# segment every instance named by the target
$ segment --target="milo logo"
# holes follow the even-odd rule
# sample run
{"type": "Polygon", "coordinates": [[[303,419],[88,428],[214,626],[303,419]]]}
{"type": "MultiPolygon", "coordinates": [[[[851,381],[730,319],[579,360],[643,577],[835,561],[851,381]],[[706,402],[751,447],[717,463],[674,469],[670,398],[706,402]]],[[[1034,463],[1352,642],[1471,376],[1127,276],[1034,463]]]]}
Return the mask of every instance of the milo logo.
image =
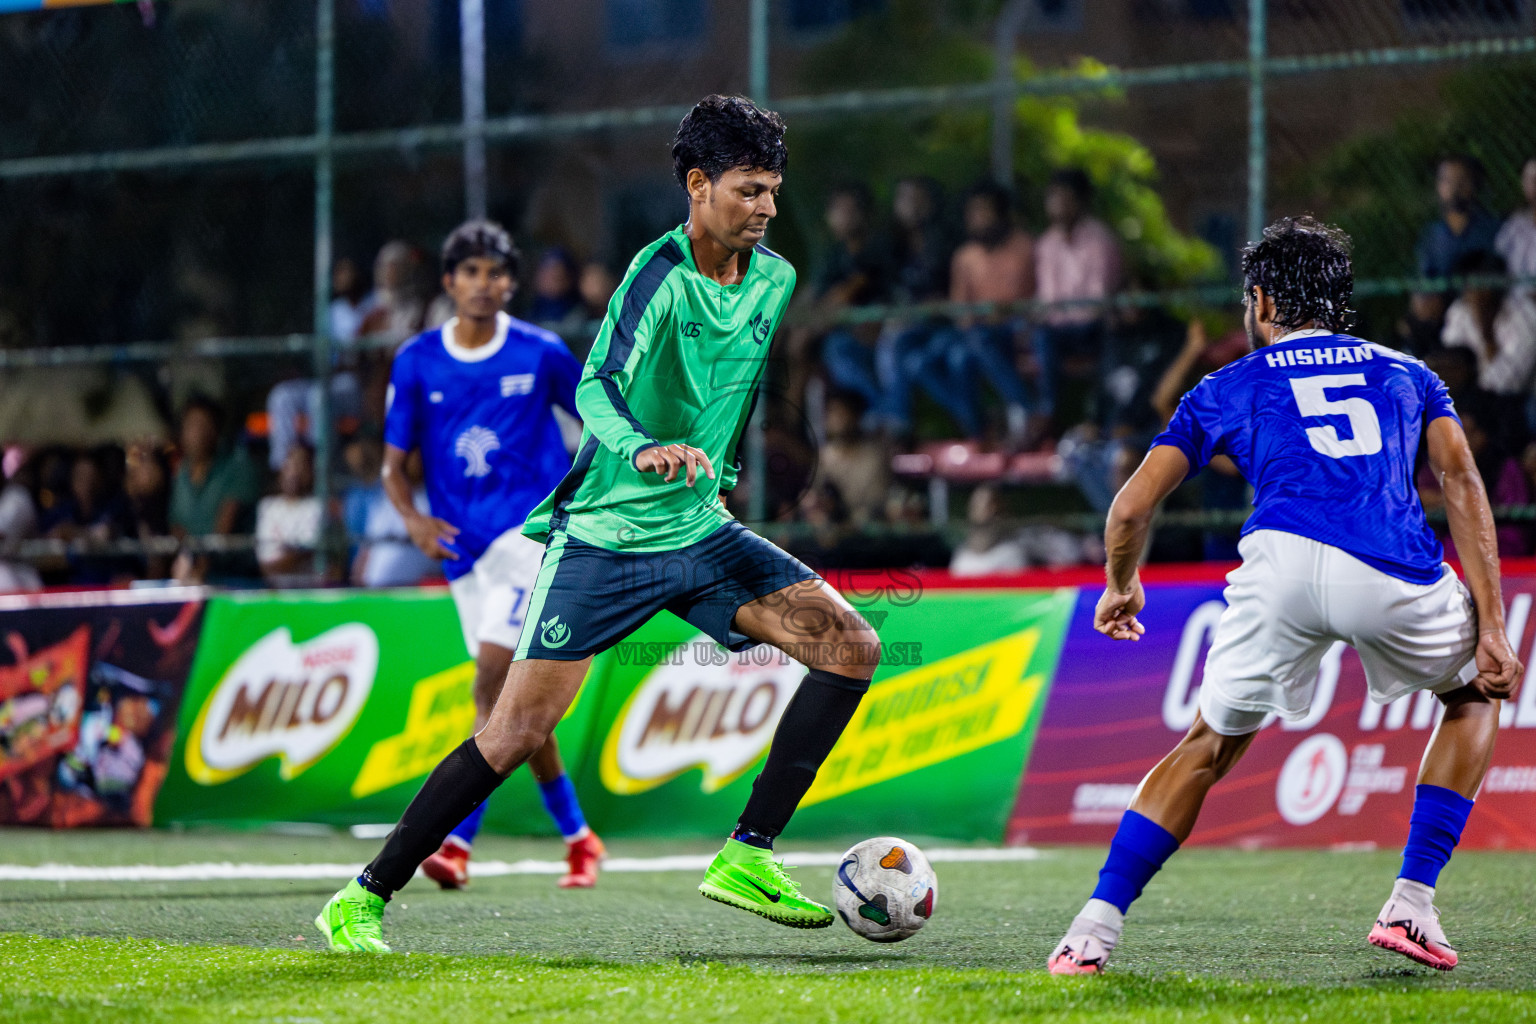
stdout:
{"type": "Polygon", "coordinates": [[[372,629],[362,623],[347,623],[297,645],[287,627],[272,631],[241,654],[206,699],[188,737],[185,754],[188,773],[198,784],[214,785],[228,781],[273,756],[280,758],[280,775],[284,780],[296,777],[336,745],[354,725],[373,685],[379,657],[378,640],[372,629]]]}
{"type": "MultiPolygon", "coordinates": [[[[703,769],[702,792],[713,792],[730,783],[755,763],[766,749],[783,712],[805,674],[803,665],[777,656],[765,660],[744,652],[720,659],[683,657],[658,666],[642,681],[612,727],[604,743],[599,775],[611,792],[630,794],[647,791],[692,768],[703,769]]],[[[691,653],[708,640],[701,635],[682,649],[691,653]]]]}

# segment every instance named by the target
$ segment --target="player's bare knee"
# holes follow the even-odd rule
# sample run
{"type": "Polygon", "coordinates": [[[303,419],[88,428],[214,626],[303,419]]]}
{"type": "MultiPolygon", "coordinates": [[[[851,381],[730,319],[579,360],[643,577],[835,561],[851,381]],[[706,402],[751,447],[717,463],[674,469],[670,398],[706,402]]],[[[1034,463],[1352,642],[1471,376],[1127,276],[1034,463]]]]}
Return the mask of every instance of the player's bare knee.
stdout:
{"type": "Polygon", "coordinates": [[[882,646],[878,636],[866,623],[863,628],[847,631],[845,645],[849,653],[849,664],[843,674],[865,679],[871,678],[881,662],[882,646]]]}

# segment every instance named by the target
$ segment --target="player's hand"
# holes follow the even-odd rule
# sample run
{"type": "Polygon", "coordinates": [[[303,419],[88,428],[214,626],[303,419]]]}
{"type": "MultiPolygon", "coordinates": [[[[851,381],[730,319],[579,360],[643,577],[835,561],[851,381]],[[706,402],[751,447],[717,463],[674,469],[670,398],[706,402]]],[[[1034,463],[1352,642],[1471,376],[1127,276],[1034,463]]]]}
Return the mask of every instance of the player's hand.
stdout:
{"type": "Polygon", "coordinates": [[[1127,593],[1107,588],[1097,604],[1094,620],[1094,628],[1111,639],[1139,641],[1146,628],[1135,618],[1145,605],[1145,595],[1139,579],[1135,579],[1127,593]]]}
{"type": "Polygon", "coordinates": [[[1524,671],[1524,667],[1513,650],[1504,631],[1498,628],[1480,633],[1474,660],[1479,672],[1470,684],[1488,699],[1505,699],[1511,696],[1524,671]]]}
{"type": "Polygon", "coordinates": [[[641,472],[654,472],[663,474],[666,482],[673,482],[680,471],[685,471],[685,485],[693,488],[700,468],[709,479],[715,479],[715,474],[711,462],[703,451],[688,445],[678,443],[645,449],[635,459],[636,468],[641,472]]]}
{"type": "Polygon", "coordinates": [[[459,555],[444,545],[453,543],[454,538],[461,532],[458,528],[440,519],[426,515],[418,514],[406,520],[406,527],[411,540],[424,554],[431,558],[441,560],[458,560],[459,555]]]}

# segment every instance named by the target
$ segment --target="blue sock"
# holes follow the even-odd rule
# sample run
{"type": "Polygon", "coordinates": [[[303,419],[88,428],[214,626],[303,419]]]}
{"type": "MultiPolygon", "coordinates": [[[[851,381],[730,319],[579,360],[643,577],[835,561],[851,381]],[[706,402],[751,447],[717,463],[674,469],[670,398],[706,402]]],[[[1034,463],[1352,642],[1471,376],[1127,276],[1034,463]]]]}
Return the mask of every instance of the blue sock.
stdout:
{"type": "Polygon", "coordinates": [[[1458,843],[1474,802],[1449,789],[1431,785],[1421,784],[1416,786],[1415,799],[1399,877],[1420,883],[1432,888],[1436,886],[1439,873],[1449,861],[1453,850],[1458,843]]]}
{"type": "Polygon", "coordinates": [[[1135,811],[1126,810],[1112,843],[1093,896],[1114,905],[1124,914],[1152,877],[1179,847],[1179,841],[1164,828],[1135,811]]]}
{"type": "Polygon", "coordinates": [[[484,800],[448,833],[451,838],[457,838],[466,849],[471,848],[478,832],[486,809],[486,804],[484,800]]]}
{"type": "Polygon", "coordinates": [[[547,782],[539,782],[539,788],[546,809],[564,838],[569,842],[579,837],[587,828],[573,784],[565,773],[547,782]]]}

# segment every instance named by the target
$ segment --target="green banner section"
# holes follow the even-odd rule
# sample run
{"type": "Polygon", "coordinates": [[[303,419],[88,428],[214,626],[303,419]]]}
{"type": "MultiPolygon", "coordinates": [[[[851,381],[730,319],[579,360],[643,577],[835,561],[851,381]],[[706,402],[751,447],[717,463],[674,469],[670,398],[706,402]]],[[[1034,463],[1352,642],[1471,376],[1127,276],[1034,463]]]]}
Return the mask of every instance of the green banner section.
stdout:
{"type": "MultiPolygon", "coordinates": [[[[225,596],[212,600],[182,710],[176,757],[157,806],[156,821],[392,823],[436,762],[469,734],[473,724],[473,666],[466,658],[451,599],[441,591],[327,592],[225,596]]],[[[867,831],[1000,839],[1057,663],[1077,592],[1064,590],[1023,592],[958,591],[873,598],[859,607],[881,634],[885,656],[868,695],[804,801],[792,828],[799,837],[867,831]]],[[[603,835],[717,836],[735,823],[782,713],[805,674],[802,665],[765,646],[732,655],[684,622],[664,612],[594,663],[577,702],[555,734],[590,823],[603,835]]],[[[489,802],[486,828],[524,834],[552,834],[529,773],[519,771],[489,802]]]]}
{"type": "MultiPolygon", "coordinates": [[[[444,591],[300,592],[220,596],[209,602],[201,641],[182,708],[176,756],[156,809],[156,822],[318,822],[339,825],[394,822],[434,764],[471,733],[474,721],[473,664],[468,660],[452,601],[444,591]]],[[[503,786],[488,809],[487,828],[533,834],[554,834],[530,775],[521,771],[503,786]]],[[[556,733],[573,764],[581,759],[581,701],[556,733]]]]}

